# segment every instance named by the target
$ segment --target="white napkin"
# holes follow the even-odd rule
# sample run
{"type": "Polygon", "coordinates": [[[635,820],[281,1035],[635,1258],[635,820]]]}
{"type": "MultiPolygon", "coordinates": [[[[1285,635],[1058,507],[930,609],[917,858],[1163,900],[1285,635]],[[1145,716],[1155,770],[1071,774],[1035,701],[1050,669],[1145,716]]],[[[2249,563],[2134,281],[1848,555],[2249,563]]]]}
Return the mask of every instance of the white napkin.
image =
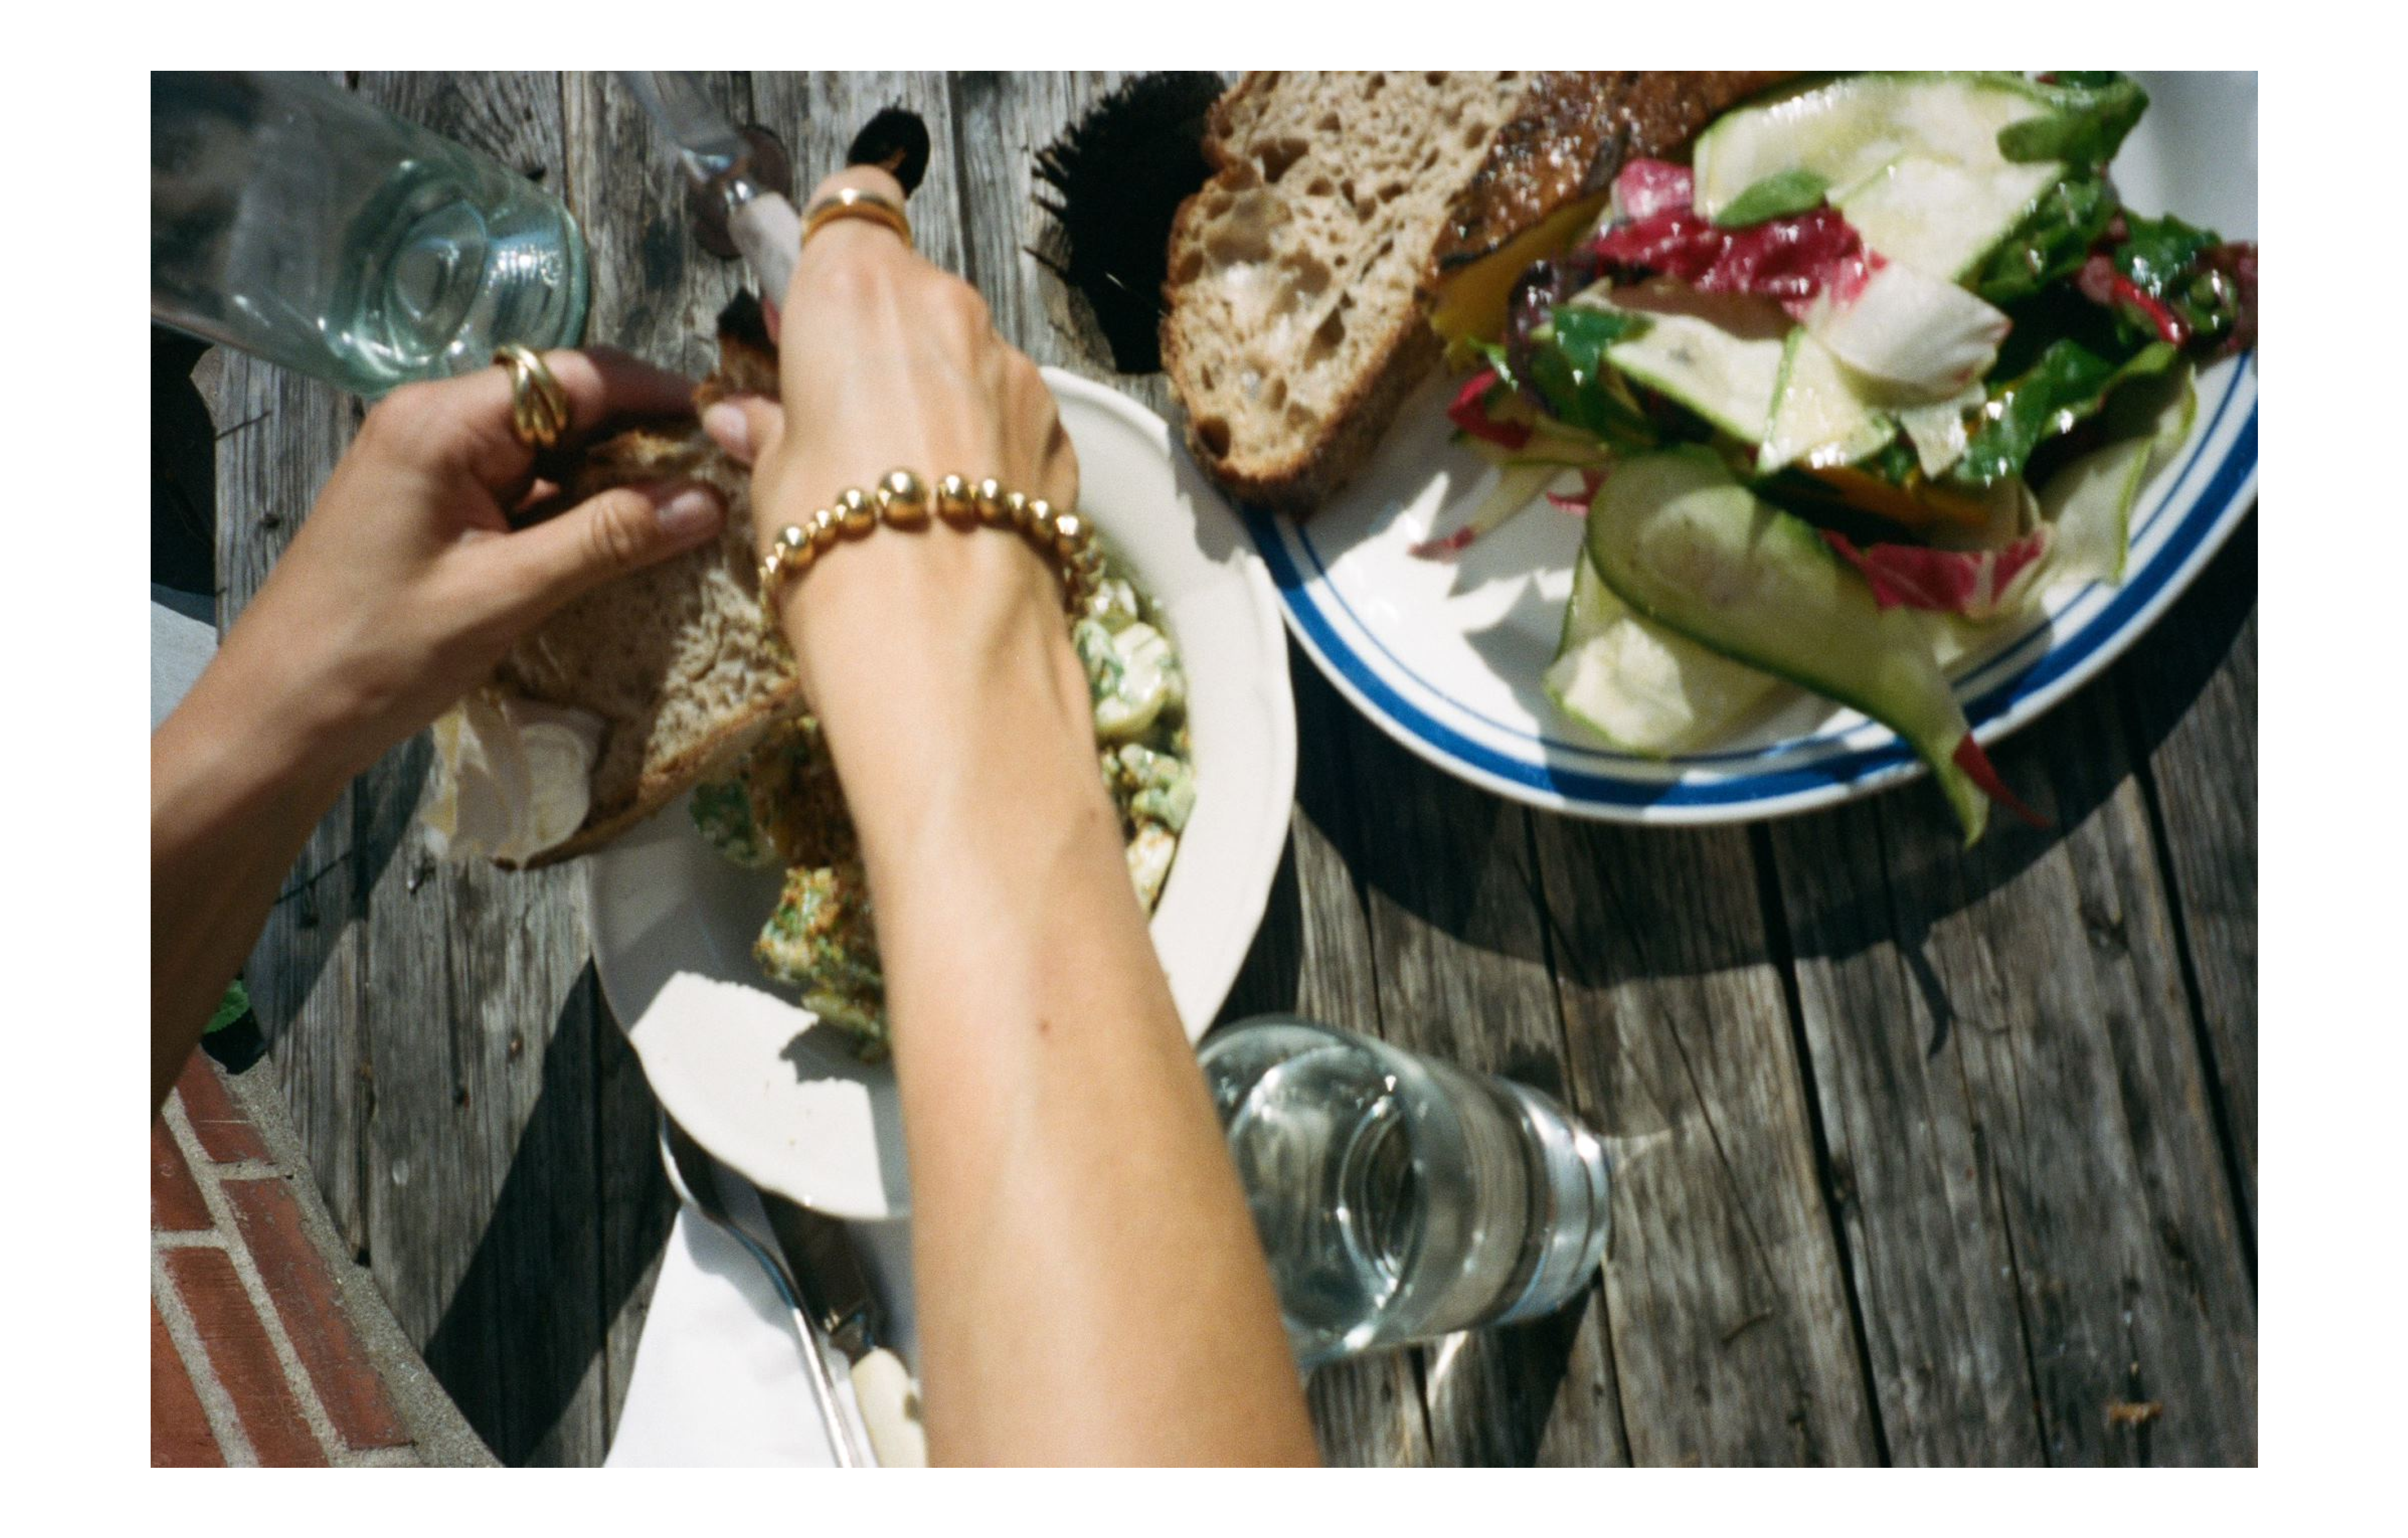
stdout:
{"type": "MultiPolygon", "coordinates": [[[[617,1432],[605,1466],[833,1466],[834,1459],[807,1375],[796,1330],[767,1274],[738,1242],[682,1205],[671,1234],[645,1322],[617,1432]]],[[[908,1224],[847,1225],[886,1312],[882,1340],[909,1364],[917,1362],[908,1268],[908,1224]]],[[[724,1197],[739,1218],[745,1217],[749,1189],[731,1180],[723,1184],[724,1197]]],[[[833,1351],[830,1361],[842,1397],[852,1395],[848,1364],[833,1351]]]]}

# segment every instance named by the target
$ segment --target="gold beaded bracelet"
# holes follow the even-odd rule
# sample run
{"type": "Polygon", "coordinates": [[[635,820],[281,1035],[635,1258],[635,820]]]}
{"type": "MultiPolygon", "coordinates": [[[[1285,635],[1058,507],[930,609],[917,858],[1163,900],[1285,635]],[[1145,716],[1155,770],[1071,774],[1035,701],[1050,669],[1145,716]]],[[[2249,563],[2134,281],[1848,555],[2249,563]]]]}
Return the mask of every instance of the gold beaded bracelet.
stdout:
{"type": "Polygon", "coordinates": [[[985,526],[1011,529],[1029,541],[1057,570],[1064,586],[1067,611],[1074,616],[1085,611],[1102,577],[1102,556],[1088,521],[1073,510],[1055,510],[1047,500],[1007,490],[993,477],[973,481],[955,473],[941,478],[932,492],[915,472],[899,468],[888,472],[869,494],[849,487],[803,523],[781,528],[759,566],[759,588],[765,621],[775,629],[780,591],[787,576],[807,570],[840,539],[866,538],[882,521],[893,527],[914,530],[927,526],[932,513],[959,529],[985,526]]]}

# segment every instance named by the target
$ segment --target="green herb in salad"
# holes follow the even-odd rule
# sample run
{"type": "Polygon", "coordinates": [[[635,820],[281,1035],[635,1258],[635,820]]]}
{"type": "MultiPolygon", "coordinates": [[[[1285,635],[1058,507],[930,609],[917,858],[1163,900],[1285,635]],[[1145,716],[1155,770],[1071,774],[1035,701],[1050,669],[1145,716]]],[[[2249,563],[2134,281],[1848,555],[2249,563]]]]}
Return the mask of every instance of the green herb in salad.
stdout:
{"type": "Polygon", "coordinates": [[[1641,333],[1648,323],[1644,317],[1615,311],[1558,305],[1546,324],[1532,335],[1534,348],[1526,367],[1530,381],[1555,420],[1617,447],[1643,447],[1654,443],[1655,434],[1620,373],[1608,365],[1603,354],[1612,343],[1641,333]]]}
{"type": "Polygon", "coordinates": [[[1713,217],[1715,224],[1726,227],[1743,227],[1814,208],[1823,203],[1830,185],[1828,179],[1816,172],[1800,167],[1775,173],[1749,186],[1713,217]]]}
{"type": "Polygon", "coordinates": [[[2020,473],[2041,442],[2069,430],[2101,409],[2112,390],[2130,380],[2164,372],[2180,358],[2176,350],[2164,342],[2151,342],[2120,362],[2106,357],[2070,338],[2052,342],[2026,373],[1995,385],[1981,427],[1973,432],[1951,477],[1967,485],[1988,485],[2020,473]]]}
{"type": "Polygon", "coordinates": [[[2058,74],[2045,90],[2054,108],[2047,116],[2025,119],[2002,128],[1997,137],[2000,151],[2012,162],[2057,161],[2092,173],[2105,166],[2146,109],[2149,98],[2136,83],[2119,74],[2058,74]]]}
{"type": "Polygon", "coordinates": [[[2024,222],[1983,261],[1972,286],[1984,300],[2003,307],[2039,294],[2079,272],[2120,210],[2112,188],[2101,175],[2069,176],[2050,188],[2024,222]]]}

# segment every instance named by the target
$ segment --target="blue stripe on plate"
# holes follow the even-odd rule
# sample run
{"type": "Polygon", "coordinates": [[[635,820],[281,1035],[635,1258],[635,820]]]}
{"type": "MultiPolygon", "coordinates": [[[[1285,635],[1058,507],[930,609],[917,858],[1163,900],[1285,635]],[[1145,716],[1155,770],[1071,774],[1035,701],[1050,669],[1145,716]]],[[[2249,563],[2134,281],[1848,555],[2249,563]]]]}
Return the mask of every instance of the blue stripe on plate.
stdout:
{"type": "MultiPolygon", "coordinates": [[[[1322,662],[1373,708],[1431,748],[1489,776],[1598,806],[1720,805],[1775,800],[1855,783],[1910,765],[1913,752],[1897,738],[1875,747],[1836,754],[1790,769],[1696,781],[1649,782],[1602,775],[1516,758],[1467,737],[1407,699],[1346,644],[1313,600],[1272,516],[1252,509],[1241,512],[1250,535],[1268,566],[1287,611],[1322,662]]],[[[2233,511],[2233,503],[2257,466],[2257,408],[2253,399],[2248,417],[2211,480],[2144,570],[2127,582],[2113,601],[2073,638],[2053,648],[2023,671],[1974,700],[1968,707],[1969,721],[1979,728],[2080,666],[2102,647],[2110,644],[2233,511]]],[[[2203,448],[2239,391],[2237,380],[2199,440],[2203,448]]],[[[1767,754],[1795,749],[1790,741],[1759,750],[1767,754]]]]}

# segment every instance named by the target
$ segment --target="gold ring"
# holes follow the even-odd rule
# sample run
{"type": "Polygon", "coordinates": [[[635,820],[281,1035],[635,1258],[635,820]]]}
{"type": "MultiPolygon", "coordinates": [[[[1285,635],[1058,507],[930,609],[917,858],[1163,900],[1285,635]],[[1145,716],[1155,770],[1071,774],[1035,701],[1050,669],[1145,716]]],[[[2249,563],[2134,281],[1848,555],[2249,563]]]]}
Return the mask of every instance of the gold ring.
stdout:
{"type": "Polygon", "coordinates": [[[522,344],[509,343],[495,349],[492,359],[509,371],[511,386],[511,431],[518,441],[534,452],[544,452],[555,446],[570,424],[570,412],[565,389],[538,354],[522,344]]]}
{"type": "Polygon", "coordinates": [[[900,207],[878,194],[846,187],[814,203],[804,214],[800,241],[806,244],[825,223],[843,218],[864,218],[885,226],[902,238],[908,248],[914,245],[910,221],[900,207]]]}

